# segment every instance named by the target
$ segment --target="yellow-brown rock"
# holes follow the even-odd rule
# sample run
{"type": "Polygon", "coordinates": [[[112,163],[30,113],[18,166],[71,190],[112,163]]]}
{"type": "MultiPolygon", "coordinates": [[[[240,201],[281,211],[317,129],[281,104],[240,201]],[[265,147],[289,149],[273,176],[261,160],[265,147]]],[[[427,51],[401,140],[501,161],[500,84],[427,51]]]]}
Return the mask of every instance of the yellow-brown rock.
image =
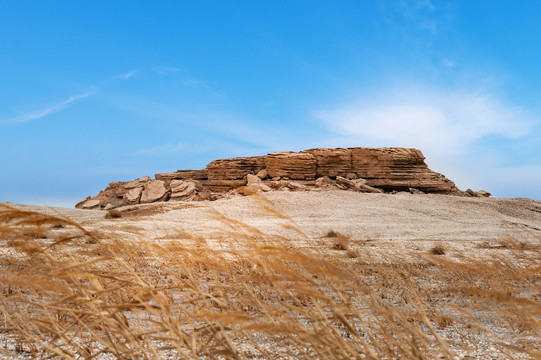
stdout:
{"type": "Polygon", "coordinates": [[[275,152],[266,156],[265,163],[269,178],[276,177],[288,178],[294,180],[308,180],[315,179],[317,174],[316,169],[317,169],[316,158],[311,153],[305,152],[296,153],[294,152],[275,152]]]}
{"type": "MultiPolygon", "coordinates": [[[[261,156],[214,160],[203,170],[181,170],[171,173],[155,174],[155,181],[146,176],[130,182],[113,182],[95,197],[78,203],[77,207],[95,208],[114,207],[130,204],[174,200],[213,200],[221,193],[248,185],[266,191],[272,189],[297,191],[304,190],[338,188],[351,191],[376,192],[408,191],[414,193],[433,193],[454,194],[467,196],[472,194],[458,190],[453,182],[442,175],[429,169],[420,150],[409,148],[358,148],[319,148],[296,152],[277,152],[261,156]]],[[[478,192],[474,196],[490,196],[485,192],[478,192]]]]}
{"type": "Polygon", "coordinates": [[[265,156],[257,156],[255,157],[243,157],[228,159],[221,159],[212,161],[211,163],[207,165],[208,176],[208,180],[239,180],[244,178],[248,173],[255,174],[265,168],[265,156]]]}

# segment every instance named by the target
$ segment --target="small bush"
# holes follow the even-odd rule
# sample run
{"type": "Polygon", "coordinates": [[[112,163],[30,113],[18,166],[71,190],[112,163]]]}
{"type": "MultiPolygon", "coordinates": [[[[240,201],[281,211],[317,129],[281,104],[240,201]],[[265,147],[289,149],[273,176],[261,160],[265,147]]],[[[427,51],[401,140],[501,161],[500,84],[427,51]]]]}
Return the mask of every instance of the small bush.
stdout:
{"type": "Polygon", "coordinates": [[[341,235],[340,233],[333,230],[329,230],[326,234],[325,237],[327,237],[332,238],[337,237],[341,235]]]}
{"type": "Polygon", "coordinates": [[[105,216],[105,218],[110,219],[114,219],[123,217],[122,216],[122,212],[118,210],[112,209],[108,211],[108,212],[105,216]]]}
{"type": "Polygon", "coordinates": [[[445,248],[441,245],[435,245],[430,251],[431,254],[438,255],[444,255],[446,252],[445,248]]]}

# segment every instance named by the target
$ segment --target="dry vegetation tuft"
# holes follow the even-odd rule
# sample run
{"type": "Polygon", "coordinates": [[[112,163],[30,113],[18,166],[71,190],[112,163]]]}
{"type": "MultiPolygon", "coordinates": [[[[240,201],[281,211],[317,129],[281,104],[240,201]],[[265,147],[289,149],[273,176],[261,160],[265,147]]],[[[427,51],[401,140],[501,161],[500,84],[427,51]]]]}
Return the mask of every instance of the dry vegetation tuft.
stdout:
{"type": "Polygon", "coordinates": [[[436,245],[430,249],[430,253],[436,255],[445,255],[446,251],[445,247],[442,245],[436,245]]]}
{"type": "MultiPolygon", "coordinates": [[[[374,258],[357,251],[351,256],[331,257],[327,249],[294,248],[284,239],[270,238],[254,230],[251,234],[258,239],[251,248],[239,250],[218,250],[200,242],[173,240],[127,242],[119,236],[93,233],[69,220],[0,206],[0,338],[4,344],[0,353],[7,357],[87,359],[92,358],[148,359],[169,358],[216,359],[274,359],[283,358],[306,359],[429,359],[484,355],[494,358],[539,358],[541,319],[540,250],[498,252],[491,261],[465,257],[459,262],[425,253],[415,258],[384,255],[374,258]],[[49,230],[60,225],[61,232],[49,230]]],[[[228,226],[243,226],[229,221],[228,226]]]]}

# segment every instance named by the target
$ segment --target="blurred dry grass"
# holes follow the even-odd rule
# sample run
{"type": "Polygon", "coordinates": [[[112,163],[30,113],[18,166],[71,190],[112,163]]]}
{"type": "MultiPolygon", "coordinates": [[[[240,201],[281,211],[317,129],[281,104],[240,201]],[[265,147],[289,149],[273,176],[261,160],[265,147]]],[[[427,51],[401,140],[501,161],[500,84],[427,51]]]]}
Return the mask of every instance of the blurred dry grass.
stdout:
{"type": "MultiPolygon", "coordinates": [[[[240,239],[251,238],[241,247],[224,250],[210,246],[204,239],[181,234],[175,239],[127,241],[113,232],[92,233],[72,221],[0,205],[0,340],[0,353],[6,357],[86,359],[98,358],[141,359],[175,358],[292,359],[419,359],[452,358],[469,354],[487,354],[495,358],[539,358],[541,343],[541,255],[539,249],[510,243],[496,251],[490,261],[463,254],[459,262],[448,257],[425,252],[407,256],[382,254],[376,257],[350,246],[350,238],[334,232],[330,247],[296,248],[286,238],[270,237],[253,228],[223,217],[224,228],[240,239]]],[[[291,228],[301,232],[292,222],[291,228]]]]}

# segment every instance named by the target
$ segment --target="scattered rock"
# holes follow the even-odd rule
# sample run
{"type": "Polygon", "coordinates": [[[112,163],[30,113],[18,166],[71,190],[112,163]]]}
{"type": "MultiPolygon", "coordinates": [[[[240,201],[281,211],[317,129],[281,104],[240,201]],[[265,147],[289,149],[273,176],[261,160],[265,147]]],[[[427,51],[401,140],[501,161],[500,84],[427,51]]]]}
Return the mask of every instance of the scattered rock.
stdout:
{"type": "Polygon", "coordinates": [[[144,176],[146,177],[142,177],[127,183],[123,185],[124,189],[131,189],[136,188],[141,186],[145,186],[143,185],[151,180],[152,179],[148,176],[144,176]]]}
{"type": "Polygon", "coordinates": [[[131,205],[139,203],[143,190],[142,186],[129,190],[125,195],[124,194],[123,201],[124,205],[131,205]]]}
{"type": "Polygon", "coordinates": [[[198,195],[197,192],[197,184],[192,180],[172,180],[170,184],[171,193],[170,200],[175,201],[191,201],[195,200],[198,195]]]}
{"type": "Polygon", "coordinates": [[[482,197],[490,197],[491,195],[492,194],[488,192],[483,190],[479,190],[481,191],[477,191],[477,196],[482,197]]]}
{"type": "Polygon", "coordinates": [[[110,210],[115,208],[116,207],[111,204],[111,203],[107,203],[105,207],[104,206],[103,210],[110,210]]]}
{"type": "Polygon", "coordinates": [[[415,188],[409,188],[409,192],[412,194],[425,194],[424,192],[415,188]]]}
{"type": "Polygon", "coordinates": [[[266,179],[268,176],[268,171],[265,169],[261,170],[255,175],[262,180],[266,179]]]}
{"type": "Polygon", "coordinates": [[[247,174],[246,179],[248,187],[249,185],[260,184],[261,182],[261,178],[255,175],[249,174],[247,174]]]}
{"type": "Polygon", "coordinates": [[[155,174],[155,181],[147,176],[128,182],[112,182],[94,198],[88,198],[78,203],[76,208],[115,208],[120,206],[159,201],[176,200],[184,201],[211,200],[231,194],[237,190],[247,186],[250,191],[291,190],[298,191],[316,189],[322,190],[334,188],[362,192],[397,192],[453,194],[467,196],[491,196],[487,191],[476,192],[470,189],[464,192],[457,189],[454,183],[442,175],[430,170],[424,161],[424,155],[418,149],[398,148],[359,148],[314,149],[297,152],[277,152],[261,156],[214,160],[203,170],[179,170],[175,172],[155,174]]]}
{"type": "Polygon", "coordinates": [[[318,177],[320,178],[316,179],[315,184],[316,187],[329,187],[333,185],[333,181],[327,176],[322,176],[324,177],[318,177]]]}
{"type": "Polygon", "coordinates": [[[164,181],[160,180],[152,180],[146,184],[143,191],[141,196],[140,203],[148,203],[160,201],[166,201],[168,198],[170,193],[166,187],[164,181]]]}
{"type": "Polygon", "coordinates": [[[87,200],[82,206],[83,209],[95,209],[100,208],[100,201],[96,199],[89,199],[91,200],[87,200]]]}

